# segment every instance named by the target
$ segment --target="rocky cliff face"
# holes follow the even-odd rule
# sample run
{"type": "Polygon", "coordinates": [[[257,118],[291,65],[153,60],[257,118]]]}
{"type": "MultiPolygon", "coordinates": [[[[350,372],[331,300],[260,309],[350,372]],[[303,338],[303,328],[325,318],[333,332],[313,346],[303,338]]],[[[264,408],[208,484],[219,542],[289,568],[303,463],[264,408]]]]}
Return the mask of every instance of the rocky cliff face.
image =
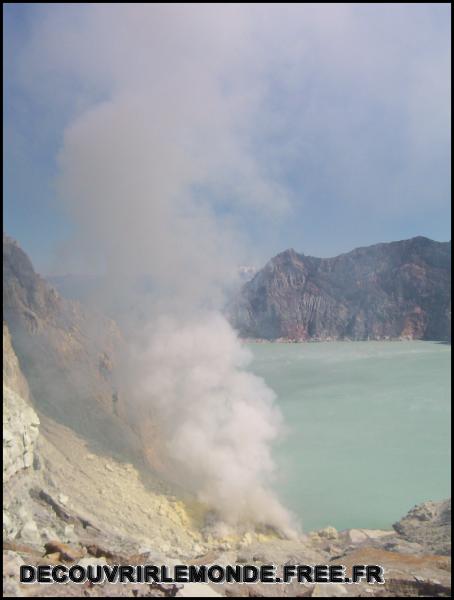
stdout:
{"type": "Polygon", "coordinates": [[[37,409],[43,414],[81,434],[93,444],[110,452],[118,452],[124,455],[138,452],[138,443],[127,426],[123,402],[118,393],[114,375],[115,363],[118,359],[116,354],[121,342],[121,336],[114,322],[101,315],[88,311],[78,303],[67,300],[34,271],[31,261],[14,240],[4,235],[3,244],[3,292],[4,318],[11,334],[12,344],[26,378],[37,409]]]}
{"type": "Polygon", "coordinates": [[[23,470],[31,467],[33,463],[34,451],[39,432],[39,420],[38,416],[30,404],[28,385],[20,370],[18,361],[11,344],[11,340],[7,327],[4,322],[3,327],[3,482],[7,482],[15,475],[23,470]]]}
{"type": "Polygon", "coordinates": [[[450,340],[451,306],[451,243],[436,242],[423,237],[418,237],[407,240],[360,248],[334,258],[324,259],[311,257],[288,250],[276,256],[243,287],[239,297],[227,307],[231,321],[243,337],[267,339],[313,340],[346,339],[359,340],[396,338],[450,340]]]}
{"type": "Polygon", "coordinates": [[[11,343],[11,339],[7,326],[3,322],[3,540],[18,536],[22,539],[36,541],[39,537],[38,530],[30,503],[29,491],[36,480],[36,473],[35,466],[39,463],[38,450],[40,420],[32,405],[27,382],[21,371],[19,363],[11,343]]]}

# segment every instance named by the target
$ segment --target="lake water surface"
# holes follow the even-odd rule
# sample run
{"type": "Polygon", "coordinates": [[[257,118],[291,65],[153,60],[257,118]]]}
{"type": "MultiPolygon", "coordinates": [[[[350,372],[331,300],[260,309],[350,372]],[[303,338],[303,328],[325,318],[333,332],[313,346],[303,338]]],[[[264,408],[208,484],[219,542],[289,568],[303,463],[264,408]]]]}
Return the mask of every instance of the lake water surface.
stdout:
{"type": "Polygon", "coordinates": [[[275,447],[275,456],[281,470],[276,486],[283,501],[300,517],[304,532],[331,525],[340,530],[351,527],[388,528],[414,505],[427,500],[439,500],[450,496],[450,345],[440,343],[410,342],[340,342],[293,344],[248,344],[255,357],[250,370],[263,377],[276,394],[288,428],[286,439],[275,447]]]}

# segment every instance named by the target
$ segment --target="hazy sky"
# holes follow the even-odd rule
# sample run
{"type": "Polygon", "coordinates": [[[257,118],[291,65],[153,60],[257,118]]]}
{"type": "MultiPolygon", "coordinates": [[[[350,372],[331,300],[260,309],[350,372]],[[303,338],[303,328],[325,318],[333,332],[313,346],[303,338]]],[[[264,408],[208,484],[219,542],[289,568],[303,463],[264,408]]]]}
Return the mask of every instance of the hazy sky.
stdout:
{"type": "MultiPolygon", "coordinates": [[[[108,106],[123,107],[125,142],[129,173],[157,170],[161,183],[149,193],[187,195],[226,221],[244,243],[242,260],[259,264],[288,246],[307,254],[329,257],[357,246],[423,235],[439,240],[450,240],[450,4],[161,5],[5,4],[4,9],[4,230],[19,241],[43,273],[65,268],[59,261],[62,244],[72,233],[78,212],[59,196],[63,193],[56,183],[62,168],[67,169],[80,131],[101,115],[107,128],[93,127],[95,144],[97,130],[108,139],[108,106]],[[146,136],[129,157],[128,149],[146,128],[146,136]],[[175,190],[162,188],[164,179],[175,182],[175,190]]],[[[108,198],[103,205],[107,226],[110,218],[108,198]]],[[[79,206],[89,212],[87,201],[79,206]]]]}

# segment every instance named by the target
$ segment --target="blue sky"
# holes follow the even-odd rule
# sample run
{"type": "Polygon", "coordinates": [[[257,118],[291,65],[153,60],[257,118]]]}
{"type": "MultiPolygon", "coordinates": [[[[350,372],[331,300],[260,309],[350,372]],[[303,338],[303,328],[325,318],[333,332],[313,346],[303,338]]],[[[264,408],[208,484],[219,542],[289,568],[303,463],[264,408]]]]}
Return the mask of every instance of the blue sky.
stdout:
{"type": "MultiPolygon", "coordinates": [[[[260,263],[289,246],[307,254],[331,256],[358,246],[422,235],[439,240],[450,240],[450,4],[365,5],[214,5],[166,6],[5,4],[4,13],[4,228],[23,245],[42,273],[71,269],[62,259],[67,240],[101,239],[105,226],[91,227],[102,214],[109,220],[109,187],[89,176],[80,187],[73,162],[86,155],[78,144],[97,146],[129,114],[136,118],[141,147],[148,161],[144,167],[140,152],[125,167],[132,182],[140,178],[141,169],[156,169],[157,176],[150,185],[149,197],[179,197],[178,206],[207,212],[215,223],[227,223],[244,246],[237,260],[260,263]],[[111,129],[102,129],[98,123],[111,112],[111,129]],[[140,108],[130,114],[126,99],[135,98],[140,108]],[[176,177],[172,190],[165,182],[176,177]],[[90,121],[92,138],[85,134],[90,121]],[[105,199],[97,207],[97,194],[105,199]]],[[[98,171],[118,168],[118,156],[112,156],[110,165],[102,148],[93,160],[100,159],[98,171]]],[[[153,212],[130,197],[139,219],[162,214],[162,207],[153,212]]],[[[123,211],[112,199],[112,214],[123,211]]]]}

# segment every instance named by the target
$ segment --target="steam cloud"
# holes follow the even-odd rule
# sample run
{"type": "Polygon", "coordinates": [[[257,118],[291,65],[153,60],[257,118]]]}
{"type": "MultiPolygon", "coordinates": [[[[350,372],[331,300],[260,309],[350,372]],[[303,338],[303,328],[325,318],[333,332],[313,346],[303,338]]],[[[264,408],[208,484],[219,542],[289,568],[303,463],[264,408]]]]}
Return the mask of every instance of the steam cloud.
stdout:
{"type": "Polygon", "coordinates": [[[279,433],[282,415],[274,404],[274,394],[263,381],[245,370],[250,359],[249,353],[239,342],[228,322],[219,313],[205,313],[194,321],[180,322],[174,318],[165,318],[151,325],[145,348],[136,358],[135,363],[145,375],[138,380],[137,397],[139,403],[146,401],[145,412],[151,408],[157,421],[156,434],[171,472],[177,475],[180,482],[196,493],[201,501],[216,509],[226,523],[231,525],[260,523],[272,526],[290,536],[292,530],[288,513],[279,503],[268,487],[274,473],[274,465],[270,451],[270,445],[279,433]]]}
{"type": "MultiPolygon", "coordinates": [[[[144,443],[157,446],[159,456],[168,473],[191,489],[228,524],[251,523],[269,524],[290,535],[290,517],[269,487],[274,468],[270,448],[281,429],[281,416],[274,402],[274,394],[263,381],[245,370],[250,357],[221,313],[225,287],[231,279],[241,243],[235,233],[234,218],[222,211],[220,198],[228,196],[230,211],[238,203],[248,203],[254,210],[269,211],[285,208],[286,198],[277,185],[262,175],[259,166],[245,148],[242,126],[254,103],[254,94],[246,98],[234,90],[224,93],[229,68],[236,62],[234,46],[222,39],[216,42],[199,18],[194,19],[186,7],[177,7],[188,17],[184,24],[175,13],[170,21],[165,8],[135,7],[111,8],[110,32],[103,31],[102,43],[130,29],[138,39],[128,39],[125,62],[114,50],[110,61],[100,47],[101,74],[105,77],[107,66],[112,79],[110,98],[87,108],[67,127],[59,159],[60,171],[58,186],[61,199],[73,220],[79,256],[85,256],[88,263],[104,275],[104,295],[141,308],[140,331],[130,328],[133,380],[129,390],[132,406],[154,422],[156,435],[144,443]],[[134,294],[144,275],[148,283],[147,295],[134,294]]],[[[241,19],[234,26],[235,39],[241,44],[241,19]]],[[[96,22],[102,31],[106,24],[96,22]]]]}

